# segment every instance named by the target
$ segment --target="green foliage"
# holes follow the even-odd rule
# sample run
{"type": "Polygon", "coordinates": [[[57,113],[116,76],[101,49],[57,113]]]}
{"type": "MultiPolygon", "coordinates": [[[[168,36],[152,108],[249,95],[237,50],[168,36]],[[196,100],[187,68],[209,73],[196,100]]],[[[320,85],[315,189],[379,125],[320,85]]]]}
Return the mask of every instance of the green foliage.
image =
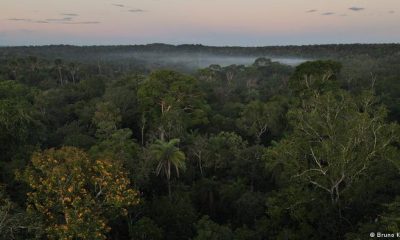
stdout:
{"type": "Polygon", "coordinates": [[[97,110],[94,115],[93,119],[93,123],[97,126],[96,136],[100,139],[109,139],[114,132],[118,129],[118,125],[120,124],[121,120],[119,109],[114,106],[113,104],[109,103],[99,103],[97,106],[97,110]]]}
{"type": "Polygon", "coordinates": [[[244,226],[244,227],[236,229],[234,233],[234,240],[260,240],[262,239],[257,232],[250,229],[246,226],[244,226]]]}
{"type": "Polygon", "coordinates": [[[37,117],[37,113],[33,107],[31,102],[33,99],[33,91],[24,85],[9,81],[0,82],[0,141],[1,145],[0,150],[4,153],[4,157],[9,156],[10,152],[17,147],[26,144],[32,136],[31,135],[38,126],[37,117]]]}
{"type": "Polygon", "coordinates": [[[380,225],[385,226],[385,230],[391,233],[396,233],[400,231],[400,214],[399,216],[400,199],[398,196],[394,201],[390,203],[385,205],[386,209],[382,217],[380,225]]]}
{"type": "Polygon", "coordinates": [[[266,59],[268,58],[260,57],[262,58],[257,58],[254,63],[253,65],[257,66],[258,67],[264,67],[272,64],[272,63],[271,59],[266,59]]]}
{"type": "Polygon", "coordinates": [[[293,92],[298,96],[302,98],[307,98],[310,96],[320,94],[329,91],[335,90],[339,88],[339,84],[336,80],[339,73],[341,69],[341,64],[337,62],[328,60],[329,61],[317,61],[307,62],[297,66],[295,72],[292,76],[289,85],[293,92]]]}
{"type": "Polygon", "coordinates": [[[162,229],[157,226],[152,219],[145,217],[143,218],[142,218],[133,225],[132,230],[131,239],[138,240],[146,240],[150,239],[155,240],[162,240],[163,238],[163,233],[162,229]]]}
{"type": "Polygon", "coordinates": [[[207,47],[199,45],[174,46],[161,44],[146,46],[79,47],[65,46],[0,48],[0,177],[8,186],[0,194],[0,239],[165,239],[169,240],[206,239],[254,240],[269,239],[367,239],[370,232],[399,232],[398,212],[400,191],[399,117],[399,45],[330,45],[245,48],[235,47],[207,47]],[[261,56],[251,65],[215,65],[196,71],[192,62],[184,63],[125,57],[128,53],[173,56],[200,56],[204,53],[222,56],[261,56]],[[295,67],[272,61],[262,56],[296,56],[308,59],[333,59],[307,62],[295,67]]]}
{"type": "Polygon", "coordinates": [[[264,216],[265,210],[265,195],[260,192],[247,191],[241,195],[234,203],[234,207],[236,210],[237,222],[251,226],[254,225],[254,222],[261,217],[264,216]]]}
{"type": "Polygon", "coordinates": [[[79,121],[73,121],[57,129],[57,133],[63,136],[63,137],[62,141],[64,145],[77,147],[87,149],[91,147],[95,142],[96,141],[94,137],[87,133],[87,130],[83,124],[79,121]]]}
{"type": "Polygon", "coordinates": [[[1,142],[5,143],[10,140],[17,144],[24,143],[28,139],[30,127],[32,127],[34,121],[32,117],[33,113],[30,105],[25,102],[22,102],[14,100],[0,100],[0,124],[1,138],[1,142]]]}
{"type": "Polygon", "coordinates": [[[7,183],[10,187],[14,185],[13,175],[16,169],[23,167],[26,162],[26,158],[37,146],[37,142],[43,139],[44,128],[41,122],[42,119],[39,113],[33,105],[34,99],[37,91],[14,81],[1,81],[0,84],[0,167],[0,180],[7,183]]]}
{"type": "Polygon", "coordinates": [[[227,132],[222,132],[217,135],[210,137],[207,156],[204,160],[204,166],[206,169],[206,171],[209,175],[224,178],[228,175],[232,167],[231,163],[236,161],[240,161],[240,152],[246,147],[247,143],[240,136],[235,133],[227,132]]]}
{"type": "Polygon", "coordinates": [[[90,153],[94,156],[99,157],[107,157],[114,158],[118,159],[122,161],[127,165],[131,165],[134,158],[136,158],[139,150],[137,145],[132,138],[132,131],[129,129],[119,129],[119,126],[122,119],[119,109],[109,102],[99,103],[97,106],[97,110],[94,114],[93,118],[93,122],[97,127],[96,136],[99,140],[97,144],[90,149],[90,153]]]}
{"type": "Polygon", "coordinates": [[[173,139],[168,142],[164,142],[159,140],[156,141],[156,143],[150,146],[150,150],[153,157],[158,162],[156,170],[156,174],[159,175],[162,173],[168,180],[171,178],[171,167],[175,168],[177,176],[179,177],[179,170],[185,170],[185,154],[179,150],[179,148],[175,146],[179,143],[179,139],[173,139]]]}
{"type": "Polygon", "coordinates": [[[197,213],[191,202],[189,197],[184,193],[177,193],[172,196],[172,198],[162,197],[155,199],[149,204],[148,209],[149,213],[148,213],[158,226],[162,226],[164,232],[163,239],[170,240],[174,239],[181,240],[185,240],[190,238],[194,236],[194,226],[197,220],[197,213]]]}
{"type": "Polygon", "coordinates": [[[144,76],[140,75],[130,75],[112,83],[111,86],[107,87],[104,96],[105,102],[111,102],[117,108],[120,110],[122,127],[128,127],[132,129],[136,129],[140,128],[140,122],[138,121],[141,117],[139,102],[138,97],[138,91],[139,87],[144,80],[144,76]]]}
{"type": "Polygon", "coordinates": [[[85,99],[91,99],[93,98],[102,96],[104,94],[106,86],[105,85],[105,79],[100,77],[93,78],[92,76],[92,78],[88,78],[83,80],[77,85],[77,89],[82,93],[82,97],[85,99]]]}
{"type": "Polygon", "coordinates": [[[239,128],[248,135],[252,136],[256,139],[256,143],[260,143],[262,135],[268,132],[272,132],[276,133],[281,130],[280,123],[282,119],[284,114],[284,110],[281,103],[278,101],[270,101],[266,103],[259,101],[252,101],[244,107],[243,111],[241,112],[240,117],[237,121],[237,124],[239,128]]]}
{"type": "MultiPolygon", "coordinates": [[[[356,98],[343,91],[338,91],[317,95],[305,102],[300,108],[289,111],[288,116],[294,132],[276,145],[268,150],[265,156],[268,168],[275,172],[279,171],[277,180],[283,187],[290,187],[297,186],[303,188],[307,187],[311,191],[319,195],[323,194],[327,198],[325,204],[331,203],[333,213],[337,210],[339,218],[331,226],[339,225],[329,231],[336,234],[343,234],[337,228],[341,228],[342,215],[347,206],[351,201],[345,193],[355,186],[360,183],[360,176],[369,173],[372,163],[382,161],[388,161],[393,148],[392,144],[396,142],[398,125],[385,123],[385,110],[375,104],[373,95],[366,93],[356,98]]],[[[322,199],[309,194],[304,201],[309,203],[313,199],[322,199]]],[[[303,217],[299,218],[304,221],[303,217]]]]}
{"type": "Polygon", "coordinates": [[[330,60],[319,60],[317,61],[311,61],[303,63],[296,67],[296,69],[293,75],[292,76],[293,79],[300,79],[305,77],[314,76],[318,78],[322,77],[324,75],[329,75],[335,78],[340,71],[342,67],[342,65],[338,62],[330,60]]]}
{"type": "Polygon", "coordinates": [[[221,226],[211,220],[210,220],[208,216],[203,216],[198,222],[196,225],[197,235],[194,239],[195,240],[229,240],[233,239],[233,234],[229,227],[223,226],[221,226]]]}
{"type": "Polygon", "coordinates": [[[18,239],[22,239],[23,236],[28,237],[28,231],[40,226],[35,226],[28,220],[30,220],[25,212],[21,211],[17,208],[16,204],[10,201],[10,200],[6,195],[3,186],[0,186],[0,239],[4,240],[11,239],[9,240],[18,239]]]}
{"type": "Polygon", "coordinates": [[[180,170],[186,170],[186,165],[185,161],[186,159],[185,154],[176,147],[180,140],[178,139],[173,139],[167,142],[158,140],[150,146],[150,153],[152,157],[157,163],[156,171],[156,175],[162,174],[166,177],[168,185],[168,192],[171,199],[171,188],[170,184],[171,172],[171,168],[174,168],[178,178],[179,176],[180,170]]]}
{"type": "Polygon", "coordinates": [[[159,135],[159,139],[164,140],[164,137],[171,138],[179,136],[186,128],[208,123],[207,116],[207,106],[197,86],[197,82],[194,78],[176,72],[164,70],[153,72],[148,78],[140,87],[138,91],[138,96],[144,117],[154,129],[159,135]]]}

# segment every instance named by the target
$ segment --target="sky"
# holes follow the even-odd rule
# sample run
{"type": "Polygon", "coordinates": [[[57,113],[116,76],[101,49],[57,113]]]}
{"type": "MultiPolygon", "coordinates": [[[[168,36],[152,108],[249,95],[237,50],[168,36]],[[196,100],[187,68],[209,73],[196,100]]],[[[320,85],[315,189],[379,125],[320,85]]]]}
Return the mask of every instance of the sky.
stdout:
{"type": "Polygon", "coordinates": [[[0,0],[0,46],[65,44],[80,45],[114,45],[158,43],[181,44],[199,44],[219,46],[255,46],[321,44],[334,43],[400,43],[400,0],[0,0]]]}

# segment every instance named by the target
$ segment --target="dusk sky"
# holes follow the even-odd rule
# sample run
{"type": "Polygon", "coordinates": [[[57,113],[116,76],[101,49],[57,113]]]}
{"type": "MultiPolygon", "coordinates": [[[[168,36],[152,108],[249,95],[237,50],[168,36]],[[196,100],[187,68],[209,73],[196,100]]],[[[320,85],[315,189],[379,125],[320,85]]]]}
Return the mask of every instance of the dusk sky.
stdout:
{"type": "Polygon", "coordinates": [[[254,46],[298,44],[351,43],[400,43],[400,0],[0,0],[0,45],[34,45],[57,44],[92,45],[128,44],[141,44],[159,42],[176,44],[195,43],[210,45],[231,45],[254,46]]]}

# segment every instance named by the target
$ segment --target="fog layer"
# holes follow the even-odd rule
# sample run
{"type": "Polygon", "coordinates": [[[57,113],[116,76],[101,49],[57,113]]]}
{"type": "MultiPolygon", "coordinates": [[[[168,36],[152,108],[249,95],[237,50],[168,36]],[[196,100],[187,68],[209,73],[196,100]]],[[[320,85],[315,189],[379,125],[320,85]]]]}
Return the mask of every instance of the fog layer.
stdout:
{"type": "Polygon", "coordinates": [[[124,60],[133,59],[137,61],[144,62],[151,65],[158,66],[183,66],[190,69],[194,69],[205,68],[209,66],[214,64],[222,66],[222,67],[232,65],[250,65],[254,63],[256,59],[260,57],[264,57],[272,60],[273,61],[288,65],[295,66],[301,63],[310,60],[308,59],[292,57],[281,57],[259,56],[231,56],[217,55],[197,53],[186,54],[178,53],[171,53],[173,54],[165,53],[123,53],[119,54],[115,53],[111,53],[112,56],[107,56],[106,59],[120,60],[124,60]]]}

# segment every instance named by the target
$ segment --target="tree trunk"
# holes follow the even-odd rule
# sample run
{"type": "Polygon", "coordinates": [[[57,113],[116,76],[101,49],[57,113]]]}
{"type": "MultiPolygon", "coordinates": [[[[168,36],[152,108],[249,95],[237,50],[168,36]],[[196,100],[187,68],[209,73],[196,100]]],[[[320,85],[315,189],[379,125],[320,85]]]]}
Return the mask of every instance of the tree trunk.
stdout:
{"type": "Polygon", "coordinates": [[[164,141],[165,137],[165,132],[163,128],[161,127],[159,128],[160,132],[160,136],[159,136],[161,141],[164,141]]]}
{"type": "Polygon", "coordinates": [[[142,118],[141,120],[142,124],[141,129],[141,141],[143,147],[144,145],[144,133],[146,125],[146,121],[145,114],[142,114],[142,118]]]}
{"type": "Polygon", "coordinates": [[[75,84],[75,73],[73,71],[71,74],[73,83],[75,84]]]}
{"type": "Polygon", "coordinates": [[[60,80],[60,84],[63,85],[63,82],[61,70],[59,67],[58,70],[60,80]]]}
{"type": "Polygon", "coordinates": [[[99,60],[97,64],[98,70],[98,74],[101,75],[102,73],[100,62],[99,60]]]}
{"type": "Polygon", "coordinates": [[[200,155],[199,158],[199,165],[200,171],[202,178],[204,176],[203,173],[202,161],[201,157],[201,153],[198,155],[200,155]]]}
{"type": "Polygon", "coordinates": [[[141,130],[141,143],[143,147],[144,145],[144,131],[145,127],[146,126],[142,125],[141,130]]]}

